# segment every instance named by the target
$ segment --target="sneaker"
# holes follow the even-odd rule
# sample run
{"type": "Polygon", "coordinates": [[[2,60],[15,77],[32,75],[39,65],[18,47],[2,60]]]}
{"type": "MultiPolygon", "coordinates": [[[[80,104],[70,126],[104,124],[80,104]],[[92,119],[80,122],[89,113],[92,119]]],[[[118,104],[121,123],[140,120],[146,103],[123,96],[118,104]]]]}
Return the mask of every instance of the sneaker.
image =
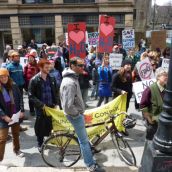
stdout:
{"type": "Polygon", "coordinates": [[[87,168],[90,172],[104,172],[106,171],[97,164],[95,164],[87,168]]]}
{"type": "Polygon", "coordinates": [[[18,152],[15,152],[16,156],[20,157],[20,158],[24,157],[24,153],[20,151],[16,151],[18,152]]]}

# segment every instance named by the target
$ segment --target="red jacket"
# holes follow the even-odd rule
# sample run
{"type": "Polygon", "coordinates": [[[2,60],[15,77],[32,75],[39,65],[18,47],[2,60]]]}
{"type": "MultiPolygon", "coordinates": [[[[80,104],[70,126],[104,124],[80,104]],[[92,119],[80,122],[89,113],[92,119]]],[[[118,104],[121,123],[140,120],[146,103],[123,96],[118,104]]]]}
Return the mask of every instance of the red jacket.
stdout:
{"type": "Polygon", "coordinates": [[[35,64],[28,63],[24,68],[24,75],[26,86],[27,89],[29,84],[30,79],[34,76],[39,72],[39,69],[36,62],[35,64]]]}

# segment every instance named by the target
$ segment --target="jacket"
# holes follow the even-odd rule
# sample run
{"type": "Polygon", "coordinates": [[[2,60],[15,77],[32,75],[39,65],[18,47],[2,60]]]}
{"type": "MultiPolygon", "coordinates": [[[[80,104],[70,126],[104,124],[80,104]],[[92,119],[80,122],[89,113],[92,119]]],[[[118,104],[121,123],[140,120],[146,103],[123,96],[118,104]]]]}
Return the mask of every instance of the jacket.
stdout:
{"type": "Polygon", "coordinates": [[[37,64],[33,65],[29,63],[24,67],[24,76],[26,87],[27,89],[29,84],[30,79],[34,76],[39,72],[39,67],[38,69],[37,64]]]}
{"type": "MultiPolygon", "coordinates": [[[[14,98],[14,103],[16,108],[16,112],[19,112],[21,109],[21,112],[24,112],[24,106],[22,97],[20,93],[19,89],[15,83],[13,83],[12,87],[12,91],[14,98]]],[[[0,92],[0,128],[7,128],[9,127],[7,122],[5,122],[2,118],[3,116],[8,115],[10,118],[10,115],[13,115],[11,114],[8,114],[5,101],[1,90],[0,92]]]]}
{"type": "Polygon", "coordinates": [[[25,82],[24,79],[23,69],[21,65],[18,63],[12,62],[8,64],[7,67],[7,68],[9,72],[10,76],[17,85],[18,86],[23,86],[25,82]]]}
{"type": "Polygon", "coordinates": [[[78,80],[78,76],[74,71],[69,68],[67,68],[63,71],[62,76],[63,74],[63,78],[60,89],[60,97],[63,110],[66,115],[77,116],[80,114],[83,114],[85,110],[84,102],[83,101],[79,84],[78,80]]]}
{"type": "Polygon", "coordinates": [[[120,74],[119,73],[115,73],[112,78],[112,82],[111,87],[114,94],[114,97],[116,97],[121,94],[122,89],[123,90],[127,92],[129,94],[127,94],[130,98],[132,95],[132,76],[129,72],[128,75],[130,76],[127,76],[127,81],[125,82],[122,81],[120,77],[120,74]]]}
{"type": "MultiPolygon", "coordinates": [[[[42,86],[41,86],[43,83],[40,73],[39,73],[33,77],[30,81],[28,90],[29,100],[34,103],[34,108],[35,106],[36,110],[42,110],[42,109],[44,105],[45,104],[41,101],[42,95],[42,86]]],[[[50,83],[52,94],[52,99],[53,99],[52,101],[54,106],[59,105],[59,88],[57,86],[55,78],[49,75],[46,77],[49,77],[50,81],[50,83]]]]}
{"type": "Polygon", "coordinates": [[[160,90],[157,84],[157,82],[154,83],[149,87],[144,90],[140,104],[140,108],[142,112],[148,112],[152,115],[152,119],[156,121],[158,121],[160,113],[162,112],[163,102],[164,92],[160,92],[160,90]]]}

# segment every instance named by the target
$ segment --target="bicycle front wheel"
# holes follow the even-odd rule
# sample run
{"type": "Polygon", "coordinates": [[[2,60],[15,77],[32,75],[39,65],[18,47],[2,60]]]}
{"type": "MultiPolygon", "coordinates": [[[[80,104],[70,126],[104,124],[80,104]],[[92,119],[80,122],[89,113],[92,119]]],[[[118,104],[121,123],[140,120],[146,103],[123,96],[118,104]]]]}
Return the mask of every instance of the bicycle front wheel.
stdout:
{"type": "Polygon", "coordinates": [[[68,134],[56,134],[58,135],[53,135],[51,136],[43,143],[42,150],[41,154],[43,159],[46,164],[52,167],[70,167],[76,163],[80,158],[81,154],[80,147],[78,141],[78,140],[75,136],[68,134]]]}
{"type": "Polygon", "coordinates": [[[134,154],[130,146],[127,141],[123,138],[123,136],[118,133],[114,133],[110,136],[112,136],[112,140],[114,144],[121,159],[128,165],[132,166],[136,166],[136,159],[134,154]]]}

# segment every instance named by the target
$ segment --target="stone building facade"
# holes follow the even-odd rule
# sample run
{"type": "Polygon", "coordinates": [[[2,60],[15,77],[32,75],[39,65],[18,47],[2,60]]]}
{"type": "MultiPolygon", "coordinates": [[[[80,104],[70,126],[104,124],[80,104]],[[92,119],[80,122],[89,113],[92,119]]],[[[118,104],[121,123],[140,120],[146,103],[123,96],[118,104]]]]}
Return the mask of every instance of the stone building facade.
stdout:
{"type": "Polygon", "coordinates": [[[74,22],[83,21],[87,23],[87,32],[93,32],[98,30],[99,14],[105,14],[113,16],[116,18],[115,38],[115,42],[120,43],[122,42],[121,37],[121,33],[124,28],[134,28],[134,18],[135,0],[1,0],[0,3],[0,51],[1,53],[6,44],[12,44],[15,49],[18,45],[27,44],[33,38],[38,43],[42,43],[46,42],[50,44],[54,42],[57,43],[59,42],[59,36],[63,35],[67,30],[67,24],[70,22],[74,22]]]}

